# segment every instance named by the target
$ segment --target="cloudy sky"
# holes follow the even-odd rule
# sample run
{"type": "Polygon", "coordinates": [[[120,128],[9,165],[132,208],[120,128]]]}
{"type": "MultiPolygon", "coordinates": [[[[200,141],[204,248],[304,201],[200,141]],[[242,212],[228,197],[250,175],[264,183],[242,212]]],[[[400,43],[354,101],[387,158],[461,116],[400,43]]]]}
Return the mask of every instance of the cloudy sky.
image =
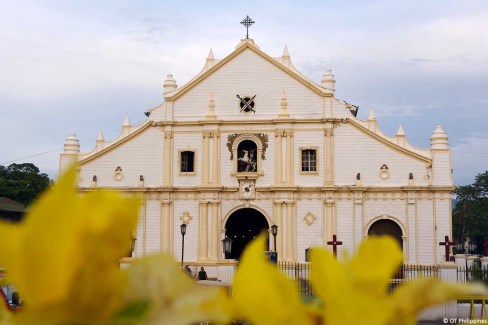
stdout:
{"type": "Polygon", "coordinates": [[[359,117],[365,120],[373,107],[380,127],[385,133],[393,136],[401,123],[410,142],[417,147],[428,147],[430,134],[438,124],[443,125],[452,148],[455,180],[458,185],[472,183],[475,175],[488,169],[488,3],[483,0],[451,0],[285,1],[155,1],[106,1],[0,0],[0,164],[33,162],[52,177],[57,177],[59,154],[69,132],[76,133],[85,152],[95,145],[98,128],[102,130],[106,139],[111,140],[119,134],[124,115],[128,112],[132,125],[145,121],[144,111],[162,102],[162,83],[168,73],[172,73],[180,86],[201,70],[210,47],[218,59],[227,56],[245,35],[245,30],[239,23],[248,13],[256,22],[250,30],[250,37],[270,56],[280,56],[286,43],[296,68],[318,83],[325,68],[331,68],[336,77],[336,97],[360,106],[359,117]]]}

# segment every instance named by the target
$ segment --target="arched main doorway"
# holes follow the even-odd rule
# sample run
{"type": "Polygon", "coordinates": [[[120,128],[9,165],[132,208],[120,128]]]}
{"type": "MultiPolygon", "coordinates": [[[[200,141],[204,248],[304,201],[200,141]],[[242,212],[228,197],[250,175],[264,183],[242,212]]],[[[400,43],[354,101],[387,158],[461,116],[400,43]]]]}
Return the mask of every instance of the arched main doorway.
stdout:
{"type": "Polygon", "coordinates": [[[387,219],[382,219],[373,223],[370,227],[368,231],[368,236],[376,236],[387,235],[393,237],[399,244],[401,249],[403,250],[402,230],[399,225],[395,222],[391,220],[387,219]]]}
{"type": "MultiPolygon", "coordinates": [[[[264,215],[256,209],[250,208],[243,208],[236,211],[230,215],[225,225],[226,230],[225,235],[233,240],[231,253],[225,258],[230,259],[239,259],[247,244],[252,240],[258,236],[261,232],[265,231],[268,237],[269,225],[264,215]]],[[[265,248],[269,251],[269,246],[265,248]]],[[[267,246],[269,241],[266,240],[267,246]]]]}

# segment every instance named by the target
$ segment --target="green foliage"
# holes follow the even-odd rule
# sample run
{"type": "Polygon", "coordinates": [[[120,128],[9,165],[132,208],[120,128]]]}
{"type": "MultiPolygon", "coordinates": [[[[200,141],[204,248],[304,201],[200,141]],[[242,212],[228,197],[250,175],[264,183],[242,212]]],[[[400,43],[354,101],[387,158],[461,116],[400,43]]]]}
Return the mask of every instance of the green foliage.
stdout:
{"type": "Polygon", "coordinates": [[[40,173],[39,169],[33,163],[14,164],[7,166],[0,166],[0,197],[5,197],[27,205],[33,201],[40,193],[54,182],[44,173],[40,173]]]}
{"type": "Polygon", "coordinates": [[[454,192],[457,196],[457,203],[453,211],[453,233],[458,242],[467,237],[476,243],[476,248],[475,253],[484,255],[484,240],[488,238],[488,171],[477,175],[474,183],[469,185],[457,187],[454,192]],[[462,219],[464,213],[465,225],[464,236],[462,233],[462,219]]]}
{"type": "Polygon", "coordinates": [[[478,259],[479,260],[475,260],[469,268],[468,279],[470,281],[482,282],[486,285],[488,285],[488,268],[486,267],[482,267],[480,260],[478,259]]]}

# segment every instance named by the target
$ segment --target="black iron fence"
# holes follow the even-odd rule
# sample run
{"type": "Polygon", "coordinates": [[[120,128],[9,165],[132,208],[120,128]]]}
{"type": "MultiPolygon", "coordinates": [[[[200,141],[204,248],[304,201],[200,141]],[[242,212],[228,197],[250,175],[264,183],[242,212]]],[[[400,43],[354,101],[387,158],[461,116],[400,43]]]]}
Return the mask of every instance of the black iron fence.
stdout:
{"type": "Polygon", "coordinates": [[[469,266],[462,266],[457,268],[457,283],[474,282],[482,282],[488,285],[488,266],[482,266],[481,263],[476,260],[469,266]]]}
{"type": "MultiPolygon", "coordinates": [[[[295,281],[301,295],[305,297],[310,297],[314,296],[313,288],[310,283],[310,263],[306,263],[286,262],[282,261],[277,264],[280,271],[295,281]]],[[[389,293],[393,292],[396,287],[402,284],[418,278],[426,278],[424,277],[437,278],[441,277],[440,276],[439,266],[421,265],[402,265],[394,276],[390,281],[390,285],[388,289],[389,293]]],[[[474,275],[479,276],[482,274],[488,279],[488,269],[485,268],[483,272],[476,270],[470,278],[474,278],[474,275]]]]}
{"type": "Polygon", "coordinates": [[[309,297],[314,296],[313,290],[310,284],[310,263],[306,263],[286,262],[282,261],[278,262],[278,266],[279,270],[289,277],[295,281],[301,296],[305,297],[309,297]]]}
{"type": "Polygon", "coordinates": [[[398,270],[394,277],[390,281],[390,285],[387,292],[392,293],[396,287],[402,284],[413,280],[419,278],[439,278],[440,274],[439,268],[438,266],[424,265],[402,265],[398,270]]]}

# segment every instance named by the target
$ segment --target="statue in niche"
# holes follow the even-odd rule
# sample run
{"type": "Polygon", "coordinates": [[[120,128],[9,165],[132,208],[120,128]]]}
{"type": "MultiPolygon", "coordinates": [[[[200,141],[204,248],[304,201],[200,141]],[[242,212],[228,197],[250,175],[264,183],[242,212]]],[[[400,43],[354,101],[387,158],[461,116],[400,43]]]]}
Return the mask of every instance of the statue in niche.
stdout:
{"type": "Polygon", "coordinates": [[[256,159],[257,155],[257,147],[254,142],[249,140],[245,140],[240,143],[238,147],[238,161],[237,159],[238,166],[238,172],[257,172],[257,163],[256,159]]]}

